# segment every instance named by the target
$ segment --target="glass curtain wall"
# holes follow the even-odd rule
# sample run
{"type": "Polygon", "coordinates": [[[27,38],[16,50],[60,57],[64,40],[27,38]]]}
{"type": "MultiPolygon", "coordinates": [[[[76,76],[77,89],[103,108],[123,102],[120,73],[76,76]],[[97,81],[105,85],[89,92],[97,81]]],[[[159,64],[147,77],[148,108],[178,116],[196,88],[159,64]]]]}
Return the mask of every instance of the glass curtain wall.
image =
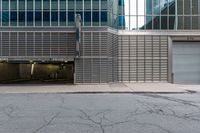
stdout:
{"type": "Polygon", "coordinates": [[[171,30],[175,29],[176,30],[196,30],[200,29],[200,0],[119,0],[123,5],[124,6],[119,6],[118,19],[119,19],[123,18],[124,20],[125,21],[118,21],[117,28],[119,29],[132,30],[171,30]],[[123,22],[123,27],[121,23],[122,23],[123,22]]]}
{"type": "Polygon", "coordinates": [[[0,26],[2,26],[9,27],[7,26],[16,27],[38,27],[42,26],[47,27],[52,26],[50,27],[67,26],[74,26],[75,16],[76,14],[80,14],[82,18],[82,25],[85,26],[108,26],[109,21],[108,16],[108,3],[114,0],[0,0],[0,26]]]}
{"type": "Polygon", "coordinates": [[[194,29],[192,30],[199,29],[200,29],[200,0],[177,0],[177,18],[178,18],[177,20],[178,26],[177,28],[181,30],[187,30],[194,29]]]}
{"type": "Polygon", "coordinates": [[[42,26],[47,27],[70,26],[74,26],[74,19],[76,14],[80,14],[82,18],[82,26],[109,26],[117,29],[128,30],[191,30],[196,30],[200,29],[200,0],[0,0],[0,26],[7,27],[9,26],[14,27],[40,27],[42,26]]]}
{"type": "MultiPolygon", "coordinates": [[[[124,4],[120,11],[119,15],[123,15],[118,17],[124,17],[125,21],[124,25],[124,29],[129,30],[150,30],[169,29],[174,29],[175,27],[175,15],[176,0],[120,0],[124,2],[124,4]],[[124,12],[124,14],[120,14],[122,12],[124,12]]],[[[121,25],[119,28],[120,29],[121,25]]]]}

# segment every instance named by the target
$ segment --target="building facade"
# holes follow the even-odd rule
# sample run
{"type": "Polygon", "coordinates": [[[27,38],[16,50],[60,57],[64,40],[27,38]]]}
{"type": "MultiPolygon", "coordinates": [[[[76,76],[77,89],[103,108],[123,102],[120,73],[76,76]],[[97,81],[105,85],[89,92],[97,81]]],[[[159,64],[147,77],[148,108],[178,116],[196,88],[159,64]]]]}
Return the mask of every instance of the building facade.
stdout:
{"type": "Polygon", "coordinates": [[[183,83],[200,83],[200,0],[0,0],[0,63],[0,71],[7,75],[3,65],[15,65],[8,70],[13,73],[17,72],[20,76],[10,76],[13,78],[19,78],[24,77],[25,70],[31,75],[34,69],[33,64],[37,65],[48,64],[67,64],[70,62],[72,69],[64,71],[66,75],[70,73],[73,77],[73,82],[78,84],[87,83],[133,82],[160,82],[183,83]],[[81,16],[81,27],[79,35],[75,24],[77,15],[81,16]],[[78,48],[80,55],[77,57],[77,40],[81,41],[78,48]],[[16,70],[16,64],[20,68],[16,70]]]}

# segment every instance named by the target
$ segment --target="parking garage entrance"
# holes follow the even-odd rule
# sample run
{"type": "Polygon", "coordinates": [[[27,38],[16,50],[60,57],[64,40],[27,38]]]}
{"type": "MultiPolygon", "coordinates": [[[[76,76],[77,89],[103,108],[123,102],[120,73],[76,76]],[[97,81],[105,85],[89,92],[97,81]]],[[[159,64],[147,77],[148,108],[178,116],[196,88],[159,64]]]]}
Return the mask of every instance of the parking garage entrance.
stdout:
{"type": "Polygon", "coordinates": [[[0,65],[0,82],[1,84],[12,83],[34,83],[38,84],[47,83],[63,84],[67,83],[72,84],[74,83],[74,62],[28,62],[17,62],[14,61],[10,62],[1,62],[0,65]]]}

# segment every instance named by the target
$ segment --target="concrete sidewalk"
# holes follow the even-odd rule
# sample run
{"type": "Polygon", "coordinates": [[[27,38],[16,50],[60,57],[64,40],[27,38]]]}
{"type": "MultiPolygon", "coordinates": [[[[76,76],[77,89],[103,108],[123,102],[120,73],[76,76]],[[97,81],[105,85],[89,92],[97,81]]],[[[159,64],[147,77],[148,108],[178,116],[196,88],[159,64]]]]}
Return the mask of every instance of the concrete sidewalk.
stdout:
{"type": "Polygon", "coordinates": [[[12,85],[1,85],[0,88],[0,94],[13,93],[149,93],[177,93],[196,92],[200,92],[200,85],[182,85],[166,83],[115,83],[111,84],[107,84],[89,85],[50,85],[31,85],[33,84],[26,85],[22,84],[12,85]]]}

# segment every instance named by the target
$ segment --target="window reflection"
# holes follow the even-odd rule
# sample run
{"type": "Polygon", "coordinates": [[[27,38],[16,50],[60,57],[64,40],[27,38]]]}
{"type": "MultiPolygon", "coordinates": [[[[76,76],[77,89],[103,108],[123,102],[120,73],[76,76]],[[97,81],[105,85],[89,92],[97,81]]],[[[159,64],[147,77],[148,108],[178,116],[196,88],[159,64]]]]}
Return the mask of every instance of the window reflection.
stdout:
{"type": "Polygon", "coordinates": [[[119,14],[120,16],[118,18],[119,23],[118,28],[122,29],[133,30],[143,30],[148,29],[146,30],[157,29],[155,30],[164,29],[173,29],[175,24],[175,17],[169,15],[175,15],[175,0],[118,0],[122,2],[119,3],[125,3],[123,4],[119,4],[119,14]],[[124,26],[121,25],[123,24],[124,26]],[[124,18],[124,22],[123,20],[124,18]]]}

